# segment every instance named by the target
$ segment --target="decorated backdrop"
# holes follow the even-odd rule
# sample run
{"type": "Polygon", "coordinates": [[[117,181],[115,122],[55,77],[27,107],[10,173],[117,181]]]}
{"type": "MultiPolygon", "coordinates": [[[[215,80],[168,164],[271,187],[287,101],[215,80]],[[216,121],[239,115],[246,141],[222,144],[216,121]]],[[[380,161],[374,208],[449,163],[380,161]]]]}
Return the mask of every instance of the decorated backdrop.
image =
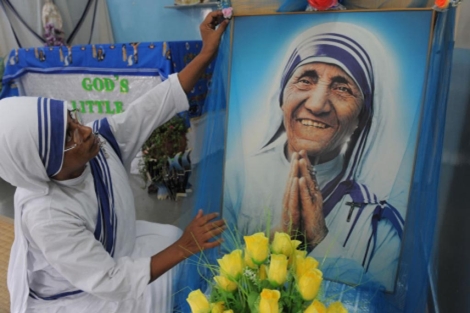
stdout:
{"type": "MultiPolygon", "coordinates": [[[[4,88],[0,97],[19,95],[26,96],[37,96],[68,100],[71,107],[80,109],[86,122],[125,111],[127,106],[135,99],[167,78],[170,74],[178,72],[198,54],[201,48],[201,41],[183,41],[177,42],[136,43],[51,47],[41,47],[12,50],[7,59],[7,65],[3,78],[4,88]]],[[[187,117],[196,117],[200,115],[212,74],[213,68],[209,68],[188,96],[190,107],[187,117]]]]}

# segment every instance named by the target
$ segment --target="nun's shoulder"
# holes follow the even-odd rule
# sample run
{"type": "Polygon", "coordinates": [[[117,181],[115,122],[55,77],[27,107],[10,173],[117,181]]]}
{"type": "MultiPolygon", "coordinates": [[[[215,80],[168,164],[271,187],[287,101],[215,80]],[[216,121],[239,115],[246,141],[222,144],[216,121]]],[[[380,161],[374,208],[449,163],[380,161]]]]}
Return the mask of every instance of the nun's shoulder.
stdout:
{"type": "Polygon", "coordinates": [[[78,207],[73,207],[76,206],[73,201],[63,201],[63,197],[60,197],[54,187],[47,195],[41,195],[30,200],[23,204],[21,214],[22,224],[29,229],[37,227],[40,225],[46,226],[60,222],[83,225],[86,220],[78,207]]]}

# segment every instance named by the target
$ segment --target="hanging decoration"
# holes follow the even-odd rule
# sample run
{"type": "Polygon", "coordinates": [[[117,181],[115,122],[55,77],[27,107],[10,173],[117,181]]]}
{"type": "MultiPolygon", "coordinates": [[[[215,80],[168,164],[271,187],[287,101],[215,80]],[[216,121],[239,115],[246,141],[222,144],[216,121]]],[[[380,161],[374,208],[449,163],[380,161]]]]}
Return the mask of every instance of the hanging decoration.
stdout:
{"type": "Polygon", "coordinates": [[[45,46],[60,46],[64,45],[64,40],[63,23],[62,18],[58,9],[52,1],[53,0],[46,0],[42,10],[42,22],[44,30],[45,46]]]}
{"type": "Polygon", "coordinates": [[[218,3],[218,9],[221,10],[225,19],[231,19],[233,14],[233,8],[232,8],[229,0],[220,0],[218,3]]]}

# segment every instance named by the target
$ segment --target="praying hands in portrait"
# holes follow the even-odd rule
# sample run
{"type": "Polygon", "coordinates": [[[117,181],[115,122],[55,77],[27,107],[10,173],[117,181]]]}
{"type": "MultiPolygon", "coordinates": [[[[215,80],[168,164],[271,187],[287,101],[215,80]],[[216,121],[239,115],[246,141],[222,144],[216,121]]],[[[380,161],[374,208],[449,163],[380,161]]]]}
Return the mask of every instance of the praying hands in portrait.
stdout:
{"type": "Polygon", "coordinates": [[[293,152],[291,159],[291,166],[283,199],[283,205],[281,225],[277,228],[285,232],[290,233],[292,237],[302,238],[307,246],[308,250],[315,248],[325,237],[328,231],[322,209],[323,207],[323,200],[321,192],[316,180],[315,173],[305,150],[301,150],[299,153],[293,152]]]}

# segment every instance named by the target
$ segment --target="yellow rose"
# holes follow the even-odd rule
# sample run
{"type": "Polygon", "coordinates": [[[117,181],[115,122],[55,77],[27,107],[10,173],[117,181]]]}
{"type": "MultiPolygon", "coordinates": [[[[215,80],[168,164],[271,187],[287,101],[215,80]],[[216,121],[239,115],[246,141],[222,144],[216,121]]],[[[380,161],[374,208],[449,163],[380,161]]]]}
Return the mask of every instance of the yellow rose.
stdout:
{"type": "Polygon", "coordinates": [[[292,255],[289,259],[289,266],[292,266],[295,270],[297,262],[298,259],[302,260],[305,259],[307,252],[308,251],[302,250],[295,250],[292,255]]]}
{"type": "Polygon", "coordinates": [[[317,260],[312,257],[308,257],[302,258],[300,257],[296,259],[295,269],[296,275],[298,279],[305,273],[310,270],[315,269],[318,267],[319,263],[317,260]]]}
{"type": "Polygon", "coordinates": [[[273,243],[272,241],[271,248],[272,252],[276,254],[283,254],[287,256],[288,257],[290,257],[295,249],[293,241],[292,241],[290,236],[286,233],[284,233],[276,232],[274,236],[273,243]]]}
{"type": "Polygon", "coordinates": [[[300,293],[303,299],[307,301],[313,300],[317,295],[319,291],[322,281],[322,272],[317,269],[312,269],[303,274],[298,281],[297,286],[300,293]]]}
{"type": "Polygon", "coordinates": [[[242,273],[244,268],[244,264],[242,256],[242,250],[233,250],[230,254],[223,255],[222,259],[217,260],[220,266],[221,271],[221,275],[235,280],[240,277],[242,273]]]}
{"type": "Polygon", "coordinates": [[[191,308],[191,312],[194,313],[209,313],[210,311],[210,306],[209,302],[200,289],[190,292],[187,299],[186,299],[189,304],[191,308]]]}
{"type": "Polygon", "coordinates": [[[256,233],[250,236],[243,236],[246,244],[246,250],[254,263],[258,265],[264,263],[267,258],[269,254],[269,242],[268,238],[264,235],[261,231],[260,233],[256,233]]]}
{"type": "Polygon", "coordinates": [[[215,303],[211,303],[211,313],[223,313],[225,308],[223,300],[215,303]]]}
{"type": "Polygon", "coordinates": [[[224,290],[230,292],[234,291],[236,290],[238,286],[236,282],[231,281],[230,279],[223,276],[215,276],[214,279],[219,287],[224,290]]]}
{"type": "Polygon", "coordinates": [[[272,254],[268,272],[268,278],[271,283],[276,286],[280,286],[281,285],[286,281],[287,275],[287,266],[288,262],[287,257],[283,254],[272,254]]]}
{"type": "Polygon", "coordinates": [[[336,302],[331,303],[326,312],[329,313],[348,313],[348,310],[345,308],[344,307],[341,302],[338,301],[336,302]]]}
{"type": "Polygon", "coordinates": [[[278,302],[280,298],[280,292],[277,290],[263,289],[261,293],[261,297],[259,305],[259,313],[279,313],[279,307],[278,302]]]}
{"type": "Polygon", "coordinates": [[[245,265],[251,268],[252,269],[257,269],[258,267],[252,260],[251,256],[250,255],[246,249],[245,250],[244,258],[245,264],[245,265]]]}
{"type": "Polygon", "coordinates": [[[317,300],[314,300],[310,305],[304,312],[305,313],[327,313],[327,310],[324,304],[321,302],[317,300]]]}
{"type": "Polygon", "coordinates": [[[266,265],[262,264],[259,269],[259,280],[262,281],[267,279],[267,270],[268,272],[266,265]]]}

